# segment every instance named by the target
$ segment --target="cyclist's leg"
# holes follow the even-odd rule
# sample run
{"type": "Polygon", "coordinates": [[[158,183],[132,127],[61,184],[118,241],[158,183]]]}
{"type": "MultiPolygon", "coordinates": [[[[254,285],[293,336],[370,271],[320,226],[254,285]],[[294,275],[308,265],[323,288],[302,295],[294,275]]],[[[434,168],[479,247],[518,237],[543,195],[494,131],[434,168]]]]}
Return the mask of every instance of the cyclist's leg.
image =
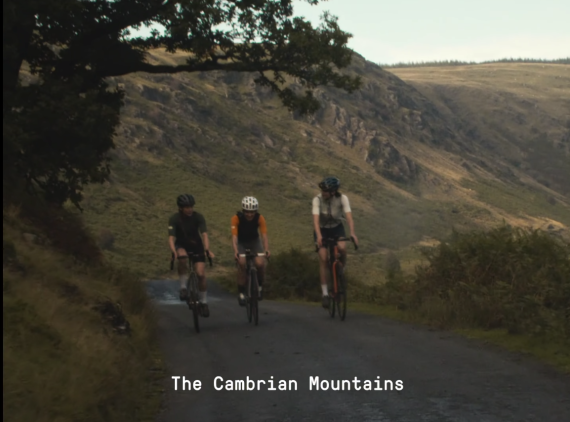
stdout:
{"type": "Polygon", "coordinates": [[[186,249],[177,244],[175,246],[177,250],[178,263],[177,266],[180,284],[179,299],[182,301],[186,300],[188,292],[187,288],[188,278],[188,257],[186,249]]]}
{"type": "MultiPolygon", "coordinates": [[[[344,268],[346,266],[347,256],[346,241],[339,241],[337,244],[340,255],[340,260],[344,268]]],[[[346,237],[345,232],[344,226],[341,222],[341,224],[333,229],[334,233],[334,235],[342,237],[346,237]]]]}
{"type": "MultiPolygon", "coordinates": [[[[237,280],[238,286],[238,302],[240,306],[245,306],[245,293],[246,285],[245,287],[246,281],[246,257],[240,257],[238,261],[238,276],[237,280]]],[[[245,254],[245,249],[246,249],[244,245],[238,242],[238,254],[245,254]]]]}
{"type": "Polygon", "coordinates": [[[328,307],[329,300],[328,295],[329,297],[328,286],[329,272],[327,258],[327,251],[326,247],[321,247],[319,251],[319,262],[320,278],[320,282],[322,290],[322,295],[323,299],[322,304],[325,308],[328,307]]]}
{"type": "Polygon", "coordinates": [[[201,306],[202,310],[202,314],[205,318],[209,316],[209,309],[207,301],[207,289],[205,269],[205,259],[204,252],[202,249],[197,257],[196,254],[193,258],[194,269],[196,273],[198,280],[199,299],[201,306]]]}
{"type": "MultiPolygon", "coordinates": [[[[319,257],[319,264],[320,282],[322,290],[322,306],[328,309],[329,303],[328,282],[329,270],[328,272],[327,252],[327,248],[324,246],[319,249],[318,253],[319,257]]],[[[321,233],[324,239],[329,235],[328,230],[324,228],[321,228],[321,233]]],[[[314,233],[315,241],[316,239],[316,234],[314,233]]]]}
{"type": "MultiPolygon", "coordinates": [[[[266,261],[265,257],[261,257],[257,256],[254,261],[257,271],[259,289],[258,294],[259,300],[262,300],[262,287],[264,283],[265,279],[265,269],[266,261]]],[[[262,244],[260,239],[255,240],[257,241],[252,242],[251,249],[254,254],[263,253],[264,251],[262,244]]]]}

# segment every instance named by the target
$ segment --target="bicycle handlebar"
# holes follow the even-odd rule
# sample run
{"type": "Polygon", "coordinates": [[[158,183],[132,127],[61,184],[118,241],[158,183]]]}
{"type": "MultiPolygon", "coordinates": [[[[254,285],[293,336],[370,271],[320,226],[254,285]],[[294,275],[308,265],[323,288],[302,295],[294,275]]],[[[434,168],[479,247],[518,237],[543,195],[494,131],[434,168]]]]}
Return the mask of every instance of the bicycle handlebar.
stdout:
{"type": "MultiPolygon", "coordinates": [[[[265,257],[269,262],[270,257],[266,255],[268,254],[266,253],[259,253],[255,254],[238,254],[239,257],[249,257],[253,258],[258,257],[265,257]]],[[[237,258],[235,260],[236,266],[239,265],[239,262],[237,258]]],[[[235,255],[234,256],[235,258],[235,255]]]]}
{"type": "MultiPolygon", "coordinates": [[[[322,238],[322,241],[323,245],[331,242],[336,243],[339,241],[350,241],[353,243],[355,250],[358,250],[358,246],[355,241],[353,236],[349,237],[351,238],[342,237],[322,238]]],[[[316,246],[316,252],[318,252],[319,248],[318,243],[316,246]]]]}
{"type": "Polygon", "coordinates": [[[237,255],[241,257],[252,256],[261,256],[265,257],[266,255],[266,253],[259,253],[255,254],[248,254],[250,255],[244,254],[239,254],[237,255]]]}
{"type": "MultiPolygon", "coordinates": [[[[173,253],[171,253],[170,270],[173,270],[174,266],[174,258],[175,254],[173,253]]],[[[206,255],[209,262],[211,268],[213,266],[211,257],[210,257],[209,253],[206,255]]],[[[190,256],[195,255],[200,255],[198,254],[190,254],[190,256]]]]}

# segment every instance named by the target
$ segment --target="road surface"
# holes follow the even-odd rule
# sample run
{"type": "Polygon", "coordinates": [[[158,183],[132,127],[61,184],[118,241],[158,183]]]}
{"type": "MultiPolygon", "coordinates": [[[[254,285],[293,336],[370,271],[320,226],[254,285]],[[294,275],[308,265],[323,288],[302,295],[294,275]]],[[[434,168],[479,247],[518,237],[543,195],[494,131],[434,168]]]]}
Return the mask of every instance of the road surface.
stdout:
{"type": "Polygon", "coordinates": [[[148,282],[148,291],[157,302],[161,346],[165,355],[167,370],[165,407],[156,422],[315,421],[448,422],[553,422],[570,421],[570,378],[533,362],[457,336],[350,311],[350,302],[346,321],[332,320],[323,308],[267,301],[260,302],[260,323],[257,327],[247,322],[245,308],[239,307],[236,298],[209,281],[210,318],[201,319],[202,333],[195,333],[189,308],[177,300],[178,282],[169,280],[148,282]],[[180,377],[175,386],[174,376],[180,377]]]}

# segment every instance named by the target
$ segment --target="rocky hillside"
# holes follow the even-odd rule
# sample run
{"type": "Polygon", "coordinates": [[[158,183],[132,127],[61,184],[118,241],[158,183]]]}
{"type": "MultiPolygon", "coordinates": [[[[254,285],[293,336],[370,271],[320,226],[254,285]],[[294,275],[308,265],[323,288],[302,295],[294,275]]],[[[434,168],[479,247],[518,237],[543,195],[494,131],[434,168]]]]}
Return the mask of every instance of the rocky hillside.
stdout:
{"type": "Polygon", "coordinates": [[[472,141],[478,155],[486,155],[510,164],[543,185],[566,196],[570,194],[570,79],[570,66],[566,64],[551,65],[516,63],[476,65],[440,68],[393,69],[392,72],[415,87],[441,110],[452,123],[454,131],[472,141]]]}
{"type": "MultiPolygon", "coordinates": [[[[277,252],[296,246],[310,251],[312,244],[310,201],[317,192],[316,184],[325,175],[338,174],[353,205],[357,231],[363,245],[354,259],[363,263],[362,277],[372,281],[381,276],[382,255],[389,249],[396,250],[408,265],[413,265],[412,246],[430,243],[456,229],[491,227],[503,220],[513,224],[540,227],[567,237],[570,224],[570,195],[568,190],[570,151],[570,102],[568,65],[503,64],[468,67],[464,74],[451,76],[465,68],[390,69],[390,73],[356,55],[349,72],[362,75],[364,88],[351,95],[332,89],[317,90],[323,107],[312,118],[301,118],[288,112],[273,94],[253,84],[254,75],[225,73],[202,73],[154,76],[139,74],[115,80],[127,93],[110,184],[89,188],[84,212],[89,227],[99,236],[109,260],[136,269],[150,276],[167,270],[169,257],[166,239],[166,220],[173,211],[176,194],[190,192],[197,197],[197,210],[205,213],[218,263],[231,265],[229,221],[244,195],[256,195],[268,220],[271,250],[277,252]],[[524,77],[525,88],[504,81],[524,77]]],[[[154,51],[153,61],[180,62],[185,58],[154,51]]]]}

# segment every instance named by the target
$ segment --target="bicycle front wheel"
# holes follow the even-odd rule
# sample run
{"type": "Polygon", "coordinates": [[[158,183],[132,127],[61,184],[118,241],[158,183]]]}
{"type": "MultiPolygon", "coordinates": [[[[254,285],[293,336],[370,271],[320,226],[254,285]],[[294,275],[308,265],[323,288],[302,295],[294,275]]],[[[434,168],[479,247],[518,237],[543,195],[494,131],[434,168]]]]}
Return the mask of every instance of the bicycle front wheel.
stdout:
{"type": "Polygon", "coordinates": [[[347,300],[347,287],[346,280],[344,274],[343,267],[339,262],[336,266],[336,275],[337,285],[338,291],[336,295],[336,301],[339,317],[341,321],[344,321],[346,316],[347,300]]]}
{"type": "Polygon", "coordinates": [[[195,329],[198,334],[200,332],[199,319],[199,305],[200,307],[198,292],[198,282],[196,274],[192,273],[190,276],[189,285],[190,289],[189,296],[189,302],[188,302],[193,314],[193,320],[195,329]]]}
{"type": "Polygon", "coordinates": [[[247,272],[246,289],[246,298],[245,296],[246,303],[245,308],[246,306],[246,313],[248,321],[249,322],[253,321],[252,320],[252,316],[251,297],[251,272],[247,272]]]}
{"type": "Polygon", "coordinates": [[[251,312],[253,320],[257,327],[259,319],[258,300],[258,288],[257,273],[254,271],[252,271],[251,276],[251,287],[250,292],[251,312]]]}
{"type": "MultiPolygon", "coordinates": [[[[329,296],[329,300],[328,311],[331,318],[335,317],[336,298],[335,283],[335,276],[336,272],[334,270],[330,272],[330,278],[331,280],[328,285],[329,296]]],[[[333,266],[333,270],[335,268],[334,264],[333,266]]]]}

